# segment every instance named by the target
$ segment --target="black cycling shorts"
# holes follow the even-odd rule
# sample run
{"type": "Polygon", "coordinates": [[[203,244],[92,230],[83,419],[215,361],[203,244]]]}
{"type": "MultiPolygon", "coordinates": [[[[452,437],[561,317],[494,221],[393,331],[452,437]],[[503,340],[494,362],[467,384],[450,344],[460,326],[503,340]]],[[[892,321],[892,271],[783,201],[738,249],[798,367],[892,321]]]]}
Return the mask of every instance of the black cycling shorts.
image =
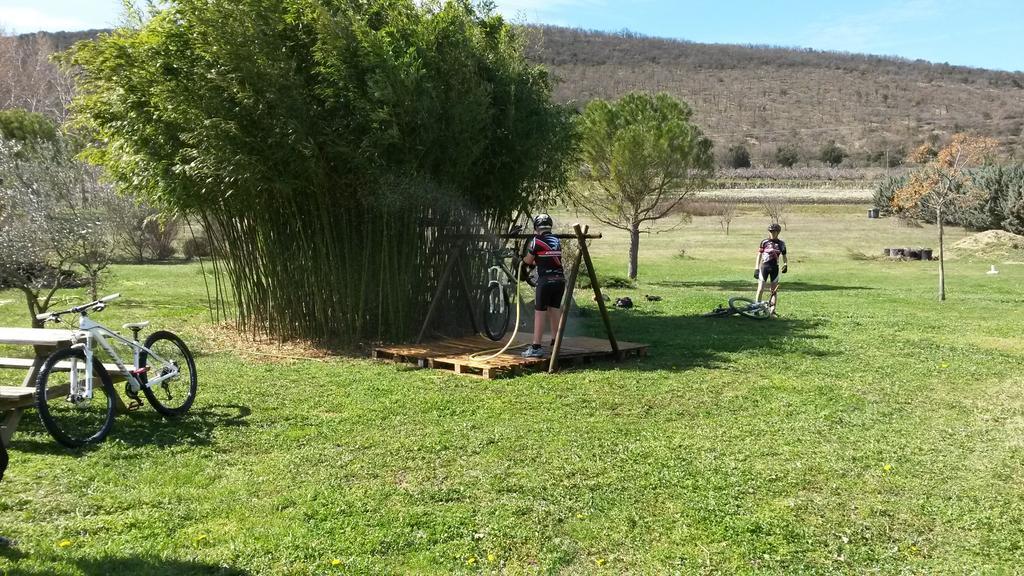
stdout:
{"type": "Polygon", "coordinates": [[[762,278],[771,283],[775,283],[779,281],[780,275],[780,269],[777,261],[771,261],[773,262],[763,263],[761,269],[761,278],[762,278]]]}
{"type": "Polygon", "coordinates": [[[564,277],[560,276],[543,276],[538,279],[535,294],[535,310],[540,311],[545,311],[550,307],[558,309],[561,307],[566,285],[564,277]]]}

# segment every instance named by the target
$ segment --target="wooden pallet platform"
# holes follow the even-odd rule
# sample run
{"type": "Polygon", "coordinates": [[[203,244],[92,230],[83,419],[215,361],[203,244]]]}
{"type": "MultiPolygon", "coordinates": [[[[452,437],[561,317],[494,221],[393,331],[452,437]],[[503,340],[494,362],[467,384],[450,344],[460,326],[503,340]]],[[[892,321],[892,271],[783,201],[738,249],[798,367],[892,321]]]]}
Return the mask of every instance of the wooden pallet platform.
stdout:
{"type": "MultiPolygon", "coordinates": [[[[549,358],[521,358],[520,353],[532,340],[532,334],[520,333],[513,344],[506,352],[492,359],[474,359],[473,355],[488,351],[495,352],[508,342],[507,338],[500,342],[494,342],[478,336],[440,340],[416,345],[380,346],[373,349],[372,358],[414,364],[421,368],[432,368],[452,371],[456,373],[488,379],[514,376],[525,372],[547,370],[549,358]]],[[[605,359],[618,360],[646,355],[648,346],[644,344],[618,341],[619,353],[616,359],[607,340],[587,337],[564,337],[558,360],[559,367],[605,359]]],[[[545,343],[545,351],[550,353],[550,347],[545,343]]]]}

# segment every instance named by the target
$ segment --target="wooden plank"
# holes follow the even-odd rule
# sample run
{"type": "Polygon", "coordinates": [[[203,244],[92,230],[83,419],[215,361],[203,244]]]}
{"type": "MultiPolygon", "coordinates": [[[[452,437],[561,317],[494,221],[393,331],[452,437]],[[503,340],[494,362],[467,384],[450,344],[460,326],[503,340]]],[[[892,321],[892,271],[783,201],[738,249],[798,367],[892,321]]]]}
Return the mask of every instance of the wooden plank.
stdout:
{"type": "Polygon", "coordinates": [[[51,346],[53,347],[70,344],[74,334],[72,330],[50,329],[24,328],[10,328],[0,327],[0,344],[30,345],[37,346],[51,346]]]}
{"type": "MultiPolygon", "coordinates": [[[[12,358],[0,357],[0,368],[23,369],[28,369],[32,367],[34,359],[12,358]]],[[[116,364],[110,363],[104,363],[103,366],[112,376],[116,374],[125,375],[128,371],[122,371],[116,364]]],[[[71,361],[63,361],[56,364],[56,369],[60,371],[70,371],[71,361]]],[[[130,370],[129,366],[125,366],[130,370]]]]}
{"type": "MultiPolygon", "coordinates": [[[[377,347],[373,352],[374,358],[413,363],[422,367],[430,367],[473,377],[489,379],[506,377],[544,368],[549,359],[523,358],[515,352],[507,352],[490,359],[474,359],[472,355],[502,347],[506,342],[495,342],[475,337],[470,337],[425,343],[420,346],[377,347]]],[[[560,359],[566,359],[568,364],[584,364],[599,360],[617,358],[608,340],[588,337],[566,337],[560,359]]],[[[619,342],[619,354],[628,357],[639,356],[647,351],[647,345],[628,342],[619,342]]],[[[514,346],[532,342],[532,334],[523,333],[518,336],[514,346]]]]}

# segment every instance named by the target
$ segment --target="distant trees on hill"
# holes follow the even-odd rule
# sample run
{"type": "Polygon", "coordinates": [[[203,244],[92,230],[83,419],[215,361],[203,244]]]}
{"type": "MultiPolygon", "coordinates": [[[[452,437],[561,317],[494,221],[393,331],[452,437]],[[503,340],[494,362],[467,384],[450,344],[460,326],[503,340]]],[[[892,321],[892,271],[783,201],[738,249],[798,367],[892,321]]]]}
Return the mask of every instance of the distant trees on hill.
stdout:
{"type": "Polygon", "coordinates": [[[737,141],[745,141],[753,165],[780,165],[776,152],[783,145],[794,145],[801,162],[818,164],[820,147],[832,140],[848,152],[842,166],[883,166],[903,158],[896,149],[910,150],[926,140],[939,145],[959,131],[992,136],[998,140],[1003,152],[1024,158],[1024,73],[1011,73],[887,57],[762,46],[716,45],[645,37],[632,33],[612,34],[547,26],[533,28],[527,56],[548,66],[556,80],[554,98],[581,106],[593,98],[613,99],[631,91],[667,92],[691,104],[696,118],[721,151],[737,141]]]}
{"type": "MultiPolygon", "coordinates": [[[[553,97],[559,102],[572,102],[579,110],[593,98],[614,99],[632,91],[667,92],[691,104],[696,119],[722,152],[735,142],[744,142],[753,166],[787,166],[795,149],[799,165],[819,165],[820,146],[832,140],[848,152],[843,167],[897,165],[905,154],[925,141],[938,148],[959,131],[996,137],[1003,153],[1024,159],[1024,74],[980,69],[899,58],[766,46],[716,45],[647,37],[631,33],[610,34],[549,26],[527,27],[527,59],[548,66],[554,79],[553,97]],[[776,152],[786,146],[786,155],[776,152]]],[[[70,78],[60,74],[47,57],[79,40],[94,37],[100,30],[52,34],[44,33],[0,38],[0,108],[20,107],[61,119],[70,93],[70,78]]]]}

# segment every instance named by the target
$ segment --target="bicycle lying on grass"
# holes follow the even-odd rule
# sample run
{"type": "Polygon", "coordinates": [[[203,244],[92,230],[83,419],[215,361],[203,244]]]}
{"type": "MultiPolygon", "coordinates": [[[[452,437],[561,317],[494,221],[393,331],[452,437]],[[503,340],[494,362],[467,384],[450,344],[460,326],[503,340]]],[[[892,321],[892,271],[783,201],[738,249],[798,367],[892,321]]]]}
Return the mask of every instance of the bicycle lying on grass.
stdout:
{"type": "Polygon", "coordinates": [[[193,356],[183,341],[173,333],[166,331],[155,331],[139,344],[139,332],[148,325],[149,321],[125,324],[123,328],[133,330],[133,340],[127,339],[91,319],[89,313],[101,311],[121,294],[113,294],[92,302],[61,311],[37,315],[38,320],[61,322],[61,315],[79,314],[78,327],[71,347],[59,350],[47,358],[37,378],[35,401],[42,423],[52,436],[62,445],[73,448],[102,441],[111,431],[115,414],[115,392],[110,374],[96,356],[94,348],[97,343],[109,354],[120,372],[125,375],[125,394],[133,400],[127,407],[134,409],[141,406],[140,389],[152,406],[164,416],[175,417],[186,413],[194,401],[197,390],[197,377],[193,356]],[[129,369],[109,341],[108,337],[124,348],[132,349],[133,364],[129,369]]]}
{"type": "Polygon", "coordinates": [[[772,317],[775,313],[775,309],[777,298],[777,291],[773,290],[768,300],[759,302],[745,297],[733,297],[729,299],[728,307],[724,307],[720,305],[710,312],[703,314],[704,317],[717,317],[730,316],[734,314],[738,314],[745,317],[761,320],[772,317]]]}

